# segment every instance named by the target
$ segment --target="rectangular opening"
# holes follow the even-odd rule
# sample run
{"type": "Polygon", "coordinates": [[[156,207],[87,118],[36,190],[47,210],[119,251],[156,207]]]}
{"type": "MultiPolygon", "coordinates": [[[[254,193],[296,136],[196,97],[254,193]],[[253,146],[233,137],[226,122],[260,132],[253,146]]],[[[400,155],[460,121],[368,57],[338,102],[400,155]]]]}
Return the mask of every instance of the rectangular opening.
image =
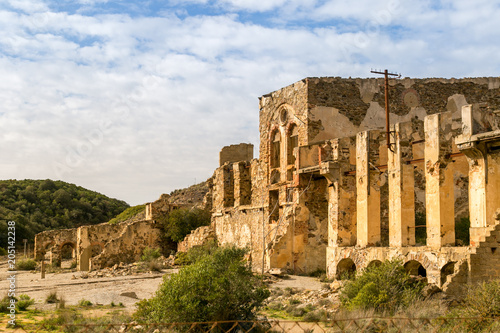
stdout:
{"type": "Polygon", "coordinates": [[[270,223],[277,222],[279,219],[279,213],[280,209],[279,204],[279,190],[271,190],[273,191],[269,191],[269,220],[270,223]]]}

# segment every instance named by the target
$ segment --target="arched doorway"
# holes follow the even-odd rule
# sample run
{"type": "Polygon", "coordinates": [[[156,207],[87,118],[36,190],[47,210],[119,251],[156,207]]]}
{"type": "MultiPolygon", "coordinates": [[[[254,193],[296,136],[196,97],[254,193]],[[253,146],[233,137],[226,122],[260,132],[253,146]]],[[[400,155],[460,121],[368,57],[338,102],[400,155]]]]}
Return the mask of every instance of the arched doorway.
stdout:
{"type": "Polygon", "coordinates": [[[347,258],[340,260],[337,266],[336,280],[337,279],[339,280],[352,278],[355,275],[356,271],[356,266],[352,259],[348,258],[347,258]]]}
{"type": "Polygon", "coordinates": [[[419,276],[426,277],[426,270],[422,265],[421,263],[415,260],[411,260],[404,264],[404,267],[409,275],[419,276]]]}

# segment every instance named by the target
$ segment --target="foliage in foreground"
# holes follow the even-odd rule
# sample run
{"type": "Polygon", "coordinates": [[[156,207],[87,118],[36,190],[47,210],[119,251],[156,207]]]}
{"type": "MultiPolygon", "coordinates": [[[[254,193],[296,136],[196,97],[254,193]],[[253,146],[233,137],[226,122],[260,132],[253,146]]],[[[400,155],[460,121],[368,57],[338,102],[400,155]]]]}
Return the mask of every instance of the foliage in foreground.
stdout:
{"type": "Polygon", "coordinates": [[[259,278],[255,277],[243,260],[246,250],[233,247],[223,247],[215,250],[212,254],[200,257],[198,261],[182,269],[176,274],[166,277],[153,298],[139,302],[136,318],[150,322],[195,322],[237,320],[247,320],[255,318],[255,311],[269,295],[269,291],[264,287],[259,278]]]}
{"type": "MultiPolygon", "coordinates": [[[[29,306],[35,303],[35,300],[31,298],[27,295],[25,294],[21,294],[18,299],[14,297],[15,301],[15,305],[16,311],[26,311],[29,306]]],[[[8,308],[10,304],[11,298],[7,296],[6,296],[0,300],[0,313],[9,313],[10,309],[8,308]]]]}
{"type": "Polygon", "coordinates": [[[393,313],[398,309],[407,307],[413,302],[421,298],[421,294],[424,284],[409,276],[402,264],[400,260],[384,261],[380,266],[373,265],[367,268],[346,284],[341,291],[340,298],[343,305],[348,309],[368,309],[373,308],[379,311],[386,311],[393,313]]]}
{"type": "Polygon", "coordinates": [[[461,306],[451,311],[447,316],[451,318],[470,318],[463,322],[463,328],[468,332],[479,332],[483,331],[490,332],[500,331],[500,321],[498,320],[500,317],[500,280],[485,282],[477,285],[473,288],[469,290],[461,306]]]}
{"type": "Polygon", "coordinates": [[[88,317],[84,316],[75,309],[66,309],[62,310],[58,310],[50,317],[42,320],[33,326],[38,327],[43,326],[46,331],[55,331],[59,332],[63,330],[66,332],[89,332],[89,328],[84,325],[91,325],[91,331],[96,333],[103,332],[101,333],[109,332],[109,325],[117,325],[131,322],[130,316],[121,312],[116,311],[108,315],[100,317],[88,317]]]}

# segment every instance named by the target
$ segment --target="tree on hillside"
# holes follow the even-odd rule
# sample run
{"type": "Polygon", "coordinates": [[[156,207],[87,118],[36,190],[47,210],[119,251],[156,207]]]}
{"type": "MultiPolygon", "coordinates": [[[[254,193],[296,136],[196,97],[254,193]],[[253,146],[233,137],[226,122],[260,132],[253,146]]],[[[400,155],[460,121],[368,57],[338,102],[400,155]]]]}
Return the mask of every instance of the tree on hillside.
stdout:
{"type": "MultiPolygon", "coordinates": [[[[25,239],[32,241],[37,233],[47,230],[78,227],[78,226],[106,222],[128,207],[127,202],[109,198],[99,193],[71,184],[61,181],[47,180],[0,180],[0,233],[7,235],[7,222],[11,220],[16,222],[16,239],[25,239]]],[[[0,238],[0,247],[6,247],[7,237],[0,238]]]]}

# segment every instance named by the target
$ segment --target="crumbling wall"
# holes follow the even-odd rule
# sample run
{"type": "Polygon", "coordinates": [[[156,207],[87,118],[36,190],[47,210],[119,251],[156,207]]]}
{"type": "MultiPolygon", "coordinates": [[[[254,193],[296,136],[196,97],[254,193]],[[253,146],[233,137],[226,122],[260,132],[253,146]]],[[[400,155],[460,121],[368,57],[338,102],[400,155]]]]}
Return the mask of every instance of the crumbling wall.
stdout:
{"type": "Polygon", "coordinates": [[[203,245],[211,241],[215,241],[216,237],[214,229],[212,226],[204,226],[200,227],[188,234],[184,240],[178,244],[177,250],[180,252],[187,252],[190,248],[203,245]]]}
{"type": "MultiPolygon", "coordinates": [[[[158,248],[160,240],[160,230],[158,226],[148,221],[139,221],[128,224],[123,224],[120,234],[107,239],[100,254],[90,259],[90,269],[98,269],[102,267],[108,267],[121,262],[134,262],[139,261],[146,247],[153,248],[158,248]]],[[[95,243],[96,237],[92,237],[95,243]]]]}
{"type": "Polygon", "coordinates": [[[227,162],[231,163],[235,162],[244,161],[249,161],[253,159],[253,151],[254,147],[253,144],[241,143],[237,145],[232,145],[223,147],[219,154],[219,166],[223,165],[227,162]]]}
{"type": "Polygon", "coordinates": [[[50,261],[51,265],[53,262],[60,263],[62,259],[61,254],[61,248],[67,244],[71,246],[74,250],[76,249],[77,237],[76,228],[73,229],[69,229],[55,230],[46,231],[39,233],[35,237],[35,247],[34,252],[36,260],[40,260],[44,258],[46,254],[49,254],[50,261]]]}

